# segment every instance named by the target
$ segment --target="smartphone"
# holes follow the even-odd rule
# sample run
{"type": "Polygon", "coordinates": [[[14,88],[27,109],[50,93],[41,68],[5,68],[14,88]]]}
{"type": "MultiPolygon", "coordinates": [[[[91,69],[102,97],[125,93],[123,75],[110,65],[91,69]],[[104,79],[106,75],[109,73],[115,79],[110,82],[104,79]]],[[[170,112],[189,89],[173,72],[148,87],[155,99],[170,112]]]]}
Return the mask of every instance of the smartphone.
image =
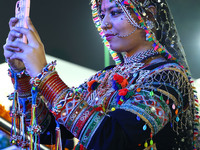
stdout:
{"type": "MultiPolygon", "coordinates": [[[[28,28],[27,25],[26,20],[25,20],[28,15],[29,17],[30,9],[30,0],[20,0],[18,1],[17,1],[15,9],[15,17],[19,19],[18,24],[17,22],[16,27],[21,27],[28,28]]],[[[21,37],[23,38],[16,39],[21,41],[23,41],[21,42],[27,43],[27,39],[26,36],[21,37]]]]}

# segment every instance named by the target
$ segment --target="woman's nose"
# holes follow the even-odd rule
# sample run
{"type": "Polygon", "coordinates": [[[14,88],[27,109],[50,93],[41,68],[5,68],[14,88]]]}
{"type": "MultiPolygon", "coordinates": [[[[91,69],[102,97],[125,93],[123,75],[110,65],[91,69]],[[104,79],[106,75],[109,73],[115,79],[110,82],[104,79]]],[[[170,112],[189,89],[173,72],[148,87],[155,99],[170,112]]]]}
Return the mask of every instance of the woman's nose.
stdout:
{"type": "Polygon", "coordinates": [[[111,22],[108,16],[104,16],[103,20],[102,21],[101,27],[103,30],[110,29],[112,26],[111,22]]]}

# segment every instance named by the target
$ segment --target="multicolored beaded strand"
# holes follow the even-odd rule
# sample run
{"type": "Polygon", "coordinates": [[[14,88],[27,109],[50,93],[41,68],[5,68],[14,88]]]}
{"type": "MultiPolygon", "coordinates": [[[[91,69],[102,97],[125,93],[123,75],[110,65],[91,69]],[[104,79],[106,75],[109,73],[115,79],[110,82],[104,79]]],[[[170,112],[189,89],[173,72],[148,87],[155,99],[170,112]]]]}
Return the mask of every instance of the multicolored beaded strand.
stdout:
{"type": "Polygon", "coordinates": [[[13,102],[12,109],[10,114],[12,118],[11,136],[10,140],[12,144],[17,144],[15,145],[19,146],[24,149],[27,148],[28,144],[28,141],[26,137],[25,120],[26,115],[25,114],[26,111],[25,106],[25,100],[21,100],[21,102],[18,97],[19,97],[18,90],[18,77],[19,77],[17,73],[14,73],[10,68],[9,72],[9,76],[10,75],[13,81],[15,90],[12,98],[13,102]],[[21,104],[23,109],[22,111],[21,109],[21,104]]]}
{"type": "Polygon", "coordinates": [[[110,46],[108,41],[107,41],[105,36],[101,27],[101,21],[99,17],[98,10],[96,3],[96,1],[94,0],[92,0],[92,7],[91,5],[92,12],[93,20],[96,25],[97,30],[101,33],[99,33],[102,38],[104,43],[106,47],[108,47],[110,53],[113,59],[117,65],[121,64],[122,63],[119,57],[116,52],[110,49],[110,46]]]}

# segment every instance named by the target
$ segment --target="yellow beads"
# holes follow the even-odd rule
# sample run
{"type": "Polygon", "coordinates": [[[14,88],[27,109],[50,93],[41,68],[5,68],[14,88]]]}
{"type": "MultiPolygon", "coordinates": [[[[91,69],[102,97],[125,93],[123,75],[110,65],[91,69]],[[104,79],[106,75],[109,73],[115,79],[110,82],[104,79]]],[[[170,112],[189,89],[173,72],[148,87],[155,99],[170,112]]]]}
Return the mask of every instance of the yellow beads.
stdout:
{"type": "Polygon", "coordinates": [[[146,148],[148,147],[148,143],[146,141],[144,144],[145,149],[146,148]]]}
{"type": "Polygon", "coordinates": [[[112,57],[116,57],[117,55],[117,53],[113,53],[112,56],[112,57]]]}
{"type": "Polygon", "coordinates": [[[98,27],[97,30],[100,31],[103,29],[100,27],[98,27]]]}
{"type": "Polygon", "coordinates": [[[111,111],[114,111],[117,110],[113,107],[112,109],[111,107],[111,111]]]}
{"type": "Polygon", "coordinates": [[[161,52],[162,50],[162,48],[160,48],[156,51],[161,52]]]}

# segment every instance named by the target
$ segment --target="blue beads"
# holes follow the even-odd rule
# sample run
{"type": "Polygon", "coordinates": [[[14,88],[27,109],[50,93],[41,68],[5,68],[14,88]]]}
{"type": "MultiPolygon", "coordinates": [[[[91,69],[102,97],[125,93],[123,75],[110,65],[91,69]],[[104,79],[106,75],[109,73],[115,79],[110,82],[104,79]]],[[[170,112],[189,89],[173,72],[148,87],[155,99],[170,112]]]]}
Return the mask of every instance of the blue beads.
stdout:
{"type": "Polygon", "coordinates": [[[178,116],[176,118],[177,123],[178,121],[179,123],[179,119],[180,120],[178,116]]]}
{"type": "Polygon", "coordinates": [[[140,121],[140,117],[138,116],[135,118],[139,121],[140,121]]]}
{"type": "Polygon", "coordinates": [[[147,128],[147,125],[145,124],[143,127],[144,132],[147,128]]]}

